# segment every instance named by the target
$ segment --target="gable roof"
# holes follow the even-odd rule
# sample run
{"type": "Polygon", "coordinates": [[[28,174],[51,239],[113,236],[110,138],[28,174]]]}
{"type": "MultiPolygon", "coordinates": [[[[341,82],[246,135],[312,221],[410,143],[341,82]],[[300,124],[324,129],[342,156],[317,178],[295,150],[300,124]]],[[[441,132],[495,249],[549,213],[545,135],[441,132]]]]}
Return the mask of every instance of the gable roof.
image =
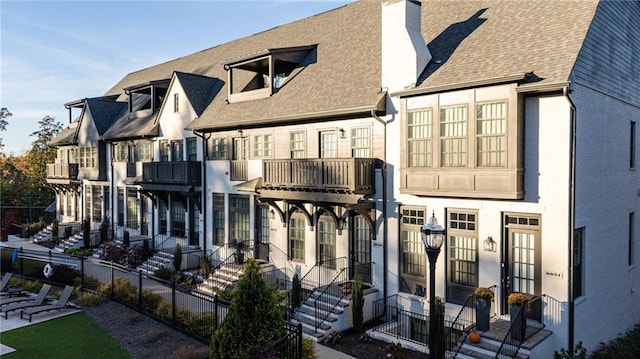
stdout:
{"type": "Polygon", "coordinates": [[[53,146],[67,146],[76,144],[76,136],[80,120],[80,116],[73,121],[59,133],[50,141],[46,145],[53,146]]]}
{"type": "Polygon", "coordinates": [[[115,122],[116,119],[124,112],[128,110],[128,105],[126,102],[106,101],[99,99],[87,99],[86,103],[94,122],[99,135],[103,135],[115,122]]]}
{"type": "Polygon", "coordinates": [[[433,58],[419,79],[414,93],[436,87],[453,86],[475,81],[507,78],[517,74],[534,73],[536,86],[556,83],[567,82],[598,5],[596,0],[567,1],[545,0],[512,1],[508,0],[474,1],[460,0],[422,0],[422,32],[433,58]]]}
{"type": "Polygon", "coordinates": [[[175,76],[179,81],[190,103],[198,116],[202,114],[205,109],[223,86],[223,82],[219,79],[199,75],[180,72],[175,72],[175,76]]]}

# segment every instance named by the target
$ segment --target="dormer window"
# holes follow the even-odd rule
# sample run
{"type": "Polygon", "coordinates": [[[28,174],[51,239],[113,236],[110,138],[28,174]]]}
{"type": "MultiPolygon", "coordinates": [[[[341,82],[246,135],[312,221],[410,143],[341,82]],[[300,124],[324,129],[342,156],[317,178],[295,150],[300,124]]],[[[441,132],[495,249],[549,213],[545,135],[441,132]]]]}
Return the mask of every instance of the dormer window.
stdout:
{"type": "Polygon", "coordinates": [[[125,90],[129,95],[129,109],[131,113],[146,110],[151,110],[151,112],[155,112],[161,105],[166,95],[169,80],[160,80],[125,88],[125,90]]]}
{"type": "Polygon", "coordinates": [[[315,61],[313,60],[315,45],[311,46],[276,49],[271,49],[262,54],[250,58],[228,63],[224,65],[228,73],[228,99],[230,103],[263,98],[267,98],[284,86],[292,73],[315,61]]]}

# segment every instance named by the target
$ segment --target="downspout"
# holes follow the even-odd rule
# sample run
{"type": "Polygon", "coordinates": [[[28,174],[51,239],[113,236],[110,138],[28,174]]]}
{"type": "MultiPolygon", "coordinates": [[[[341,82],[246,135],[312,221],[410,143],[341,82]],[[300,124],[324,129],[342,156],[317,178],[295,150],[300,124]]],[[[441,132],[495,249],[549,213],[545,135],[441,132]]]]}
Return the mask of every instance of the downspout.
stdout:
{"type": "Polygon", "coordinates": [[[386,161],[387,143],[387,122],[378,116],[375,110],[371,110],[371,116],[383,125],[384,131],[383,150],[382,183],[383,192],[382,194],[383,208],[382,206],[383,224],[383,272],[385,277],[383,281],[383,296],[386,308],[387,288],[387,280],[386,276],[388,272],[387,247],[388,245],[388,232],[387,199],[388,201],[387,194],[388,191],[387,186],[387,165],[386,161]]]}
{"type": "Polygon", "coordinates": [[[202,162],[201,160],[202,172],[201,177],[202,181],[201,188],[201,208],[203,223],[202,227],[203,239],[203,255],[206,256],[207,246],[207,204],[206,200],[207,196],[207,185],[206,187],[207,179],[206,172],[207,141],[210,136],[205,138],[204,134],[199,134],[196,130],[192,130],[193,134],[202,139],[202,162]]]}
{"type": "Polygon", "coordinates": [[[575,216],[575,190],[576,168],[576,107],[569,95],[570,91],[569,86],[563,88],[563,94],[567,99],[571,107],[570,130],[570,136],[569,140],[570,146],[570,159],[569,167],[570,171],[569,186],[569,226],[568,230],[569,246],[568,255],[569,271],[568,276],[569,280],[568,289],[568,342],[568,349],[569,353],[573,353],[574,349],[575,333],[575,294],[573,289],[574,285],[574,261],[573,250],[575,245],[574,240],[575,216]]]}

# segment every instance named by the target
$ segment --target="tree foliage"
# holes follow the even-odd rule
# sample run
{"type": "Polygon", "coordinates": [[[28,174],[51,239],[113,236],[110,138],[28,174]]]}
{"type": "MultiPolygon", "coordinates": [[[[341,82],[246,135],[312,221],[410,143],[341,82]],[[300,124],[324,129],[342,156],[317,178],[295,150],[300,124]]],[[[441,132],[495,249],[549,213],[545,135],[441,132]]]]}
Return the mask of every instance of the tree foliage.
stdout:
{"type": "MultiPolygon", "coordinates": [[[[12,113],[6,108],[4,107],[0,109],[0,132],[2,132],[6,131],[6,127],[8,123],[7,119],[12,116],[12,113]]],[[[2,143],[2,139],[0,136],[0,149],[4,148],[4,144],[2,143]]]]}
{"type": "Polygon", "coordinates": [[[364,285],[361,276],[357,275],[354,280],[352,295],[353,307],[352,315],[353,323],[353,327],[356,332],[362,332],[364,319],[364,285]]]}
{"type": "Polygon", "coordinates": [[[279,304],[279,297],[276,289],[268,285],[264,280],[254,259],[248,259],[245,268],[245,273],[238,283],[232,298],[232,304],[222,324],[212,337],[210,358],[249,358],[254,353],[261,352],[264,357],[268,357],[272,350],[271,344],[277,339],[282,337],[285,333],[283,310],[279,304]]]}

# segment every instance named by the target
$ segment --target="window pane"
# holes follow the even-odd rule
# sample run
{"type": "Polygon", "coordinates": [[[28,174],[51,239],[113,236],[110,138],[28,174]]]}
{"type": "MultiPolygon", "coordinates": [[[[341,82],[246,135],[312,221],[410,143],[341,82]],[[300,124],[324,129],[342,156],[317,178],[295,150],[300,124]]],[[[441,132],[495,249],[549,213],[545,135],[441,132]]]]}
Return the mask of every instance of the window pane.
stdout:
{"type": "Polygon", "coordinates": [[[423,110],[421,111],[417,111],[409,112],[407,116],[408,162],[408,167],[426,167],[431,166],[432,163],[431,140],[432,135],[431,131],[432,119],[432,110],[423,110]]]}
{"type": "Polygon", "coordinates": [[[351,137],[352,157],[356,157],[366,158],[370,157],[371,132],[369,127],[360,127],[356,128],[351,128],[351,137]]]}
{"type": "Polygon", "coordinates": [[[481,104],[477,106],[477,156],[478,166],[493,167],[500,167],[506,165],[507,144],[506,129],[507,120],[506,103],[502,102],[500,103],[493,103],[481,104]]]}
{"type": "Polygon", "coordinates": [[[466,166],[467,146],[467,115],[465,106],[446,107],[440,110],[440,121],[441,165],[444,167],[462,167],[466,166]]]}

